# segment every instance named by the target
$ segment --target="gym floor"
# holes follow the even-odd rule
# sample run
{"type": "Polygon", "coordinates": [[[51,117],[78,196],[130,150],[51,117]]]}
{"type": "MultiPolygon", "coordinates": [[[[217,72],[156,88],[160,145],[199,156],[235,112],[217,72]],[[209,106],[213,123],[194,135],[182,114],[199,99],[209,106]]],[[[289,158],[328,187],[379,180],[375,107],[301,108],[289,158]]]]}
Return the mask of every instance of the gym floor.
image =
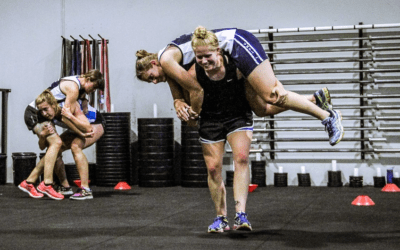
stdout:
{"type": "MultiPolygon", "coordinates": [[[[179,186],[163,188],[145,188],[134,186],[128,191],[115,190],[111,187],[92,187],[94,200],[76,201],[68,199],[57,201],[48,198],[36,199],[31,198],[12,184],[0,185],[0,249],[141,249],[187,249],[191,250],[218,249],[342,249],[400,249],[400,193],[381,192],[381,188],[367,187],[358,188],[344,187],[277,187],[271,186],[260,188],[249,194],[247,208],[248,218],[254,228],[252,232],[231,231],[220,234],[208,234],[207,228],[215,216],[213,204],[207,188],[184,188],[179,186]],[[352,201],[361,195],[366,195],[375,202],[375,206],[351,206],[352,201]]],[[[233,226],[234,206],[232,188],[227,188],[228,216],[231,227],[233,226]]]]}

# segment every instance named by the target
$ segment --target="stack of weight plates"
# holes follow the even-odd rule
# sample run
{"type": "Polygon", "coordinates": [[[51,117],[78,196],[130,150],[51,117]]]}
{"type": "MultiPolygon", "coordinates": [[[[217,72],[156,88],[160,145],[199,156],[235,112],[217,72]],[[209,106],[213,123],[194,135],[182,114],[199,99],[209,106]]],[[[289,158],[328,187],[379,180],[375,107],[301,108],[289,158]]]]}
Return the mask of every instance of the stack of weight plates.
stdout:
{"type": "Polygon", "coordinates": [[[89,174],[90,185],[96,185],[96,180],[95,176],[96,172],[96,168],[97,164],[93,162],[89,162],[88,164],[88,168],[89,174]]]}
{"type": "Polygon", "coordinates": [[[16,153],[12,153],[13,165],[13,169],[14,185],[17,186],[29,176],[32,171],[36,166],[36,161],[37,157],[36,153],[32,152],[14,152],[16,153]]]}
{"type": "Polygon", "coordinates": [[[393,177],[392,180],[393,184],[398,185],[396,186],[400,187],[400,178],[396,177],[393,177]]]}
{"type": "Polygon", "coordinates": [[[74,185],[74,181],[76,180],[80,180],[80,176],[75,163],[64,163],[66,175],[68,181],[70,185],[74,185]]]}
{"type": "Polygon", "coordinates": [[[226,179],[225,186],[228,187],[233,187],[234,177],[234,171],[232,170],[227,170],[226,173],[226,179]]]}
{"type": "Polygon", "coordinates": [[[328,187],[341,187],[343,186],[343,182],[341,180],[341,171],[328,171],[328,187]]]}
{"type": "Polygon", "coordinates": [[[350,182],[349,183],[349,187],[359,188],[363,187],[363,177],[361,176],[350,176],[349,178],[350,182]]]}
{"type": "Polygon", "coordinates": [[[174,185],[174,131],[173,118],[138,118],[138,176],[139,186],[144,187],[165,187],[174,185]]]}
{"type": "Polygon", "coordinates": [[[114,112],[112,113],[102,113],[103,116],[106,122],[106,128],[104,134],[97,143],[96,152],[96,168],[95,172],[96,184],[98,186],[114,186],[120,182],[128,182],[131,163],[130,158],[130,143],[131,121],[131,112],[114,112]]]}
{"type": "Polygon", "coordinates": [[[181,179],[181,185],[184,187],[208,187],[207,176],[207,168],[204,160],[201,143],[199,141],[199,136],[197,127],[193,127],[187,126],[186,122],[182,122],[181,127],[181,170],[182,174],[181,179]]]}
{"type": "Polygon", "coordinates": [[[310,187],[311,185],[310,174],[308,173],[299,173],[297,174],[298,178],[298,186],[301,187],[310,187]]]}
{"type": "Polygon", "coordinates": [[[287,177],[287,173],[274,173],[274,186],[277,187],[287,187],[288,185],[287,177]]]}
{"type": "Polygon", "coordinates": [[[7,159],[7,155],[4,153],[0,153],[0,185],[4,185],[6,182],[6,172],[7,162],[6,164],[7,159]]]}
{"type": "Polygon", "coordinates": [[[251,184],[256,184],[260,187],[266,187],[266,168],[265,170],[266,162],[264,161],[251,161],[251,184]]]}
{"type": "Polygon", "coordinates": [[[384,176],[375,176],[373,177],[374,181],[374,187],[379,188],[383,188],[386,184],[386,180],[384,176]]]}

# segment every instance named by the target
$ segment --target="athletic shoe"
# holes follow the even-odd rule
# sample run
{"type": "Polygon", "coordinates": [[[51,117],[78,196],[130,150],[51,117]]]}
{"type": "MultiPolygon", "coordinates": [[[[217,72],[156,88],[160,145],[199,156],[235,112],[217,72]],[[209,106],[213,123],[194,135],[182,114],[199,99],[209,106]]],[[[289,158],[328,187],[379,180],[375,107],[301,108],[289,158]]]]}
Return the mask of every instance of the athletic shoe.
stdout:
{"type": "Polygon", "coordinates": [[[252,229],[251,225],[247,218],[247,213],[243,212],[237,212],[235,216],[234,230],[238,230],[251,231],[252,229]]]}
{"type": "Polygon", "coordinates": [[[341,123],[342,117],[340,111],[332,110],[327,110],[330,114],[330,116],[323,120],[322,123],[325,127],[327,132],[328,132],[330,145],[333,146],[339,143],[340,142],[344,135],[344,129],[341,123]]]}
{"type": "Polygon", "coordinates": [[[57,192],[64,195],[64,196],[67,195],[72,195],[74,194],[72,188],[73,187],[65,187],[61,185],[62,186],[57,186],[56,189],[57,192]]]}
{"type": "Polygon", "coordinates": [[[61,194],[55,191],[52,185],[50,185],[46,186],[44,182],[45,181],[42,181],[37,188],[38,191],[42,193],[47,195],[49,197],[56,200],[60,200],[64,199],[64,196],[61,194]]]}
{"type": "Polygon", "coordinates": [[[44,196],[43,194],[38,192],[33,184],[28,184],[26,180],[25,180],[19,184],[18,187],[18,188],[24,192],[28,193],[32,198],[42,198],[44,196]]]}
{"type": "Polygon", "coordinates": [[[228,224],[228,220],[227,220],[226,216],[217,216],[214,220],[214,221],[208,228],[208,233],[222,233],[222,232],[230,230],[230,228],[228,224]]]}
{"type": "Polygon", "coordinates": [[[325,87],[315,92],[314,95],[316,101],[316,105],[322,109],[325,110],[333,109],[333,106],[332,106],[330,94],[328,88],[325,87]]]}
{"type": "Polygon", "coordinates": [[[78,189],[78,192],[71,196],[70,195],[70,199],[77,200],[93,199],[92,191],[88,188],[86,188],[82,187],[78,189]]]}

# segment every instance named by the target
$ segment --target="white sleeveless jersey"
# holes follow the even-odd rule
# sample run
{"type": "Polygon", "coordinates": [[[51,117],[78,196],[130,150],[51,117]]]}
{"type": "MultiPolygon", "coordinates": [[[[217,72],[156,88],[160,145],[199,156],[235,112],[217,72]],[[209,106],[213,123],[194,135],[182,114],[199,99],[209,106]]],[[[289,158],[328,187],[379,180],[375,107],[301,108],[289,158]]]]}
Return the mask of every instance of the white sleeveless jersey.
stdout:
{"type": "MultiPolygon", "coordinates": [[[[174,40],[165,47],[158,52],[158,60],[160,61],[161,58],[166,49],[171,45],[175,46],[179,48],[182,54],[183,58],[181,63],[180,63],[182,67],[188,70],[195,61],[195,55],[191,46],[191,40],[193,33],[182,35],[182,36],[174,40]]],[[[218,38],[219,43],[219,47],[227,53],[231,54],[232,52],[236,30],[236,28],[230,28],[228,29],[222,29],[212,30],[218,38]]]]}
{"type": "MultiPolygon", "coordinates": [[[[81,95],[83,91],[80,81],[78,79],[79,76],[69,76],[67,77],[61,78],[61,79],[51,84],[52,85],[48,88],[51,92],[57,101],[58,103],[63,102],[65,101],[66,97],[66,96],[62,91],[60,87],[60,84],[62,80],[69,80],[75,82],[78,86],[79,91],[79,95],[81,95]]],[[[34,108],[37,109],[36,105],[35,104],[35,100],[28,105],[34,108]]]]}

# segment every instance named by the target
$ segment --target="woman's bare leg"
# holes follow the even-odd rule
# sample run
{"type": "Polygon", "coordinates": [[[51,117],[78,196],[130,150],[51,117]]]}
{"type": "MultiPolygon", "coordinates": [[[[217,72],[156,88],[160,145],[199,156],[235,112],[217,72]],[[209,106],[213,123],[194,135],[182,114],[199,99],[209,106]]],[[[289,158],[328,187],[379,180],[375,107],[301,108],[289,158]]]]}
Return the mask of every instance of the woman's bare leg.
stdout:
{"type": "Polygon", "coordinates": [[[217,215],[222,215],[227,216],[226,199],[226,192],[224,183],[222,177],[222,162],[225,142],[218,142],[216,143],[208,144],[202,143],[203,153],[208,172],[208,184],[212,199],[214,203],[215,208],[217,215]]]}

